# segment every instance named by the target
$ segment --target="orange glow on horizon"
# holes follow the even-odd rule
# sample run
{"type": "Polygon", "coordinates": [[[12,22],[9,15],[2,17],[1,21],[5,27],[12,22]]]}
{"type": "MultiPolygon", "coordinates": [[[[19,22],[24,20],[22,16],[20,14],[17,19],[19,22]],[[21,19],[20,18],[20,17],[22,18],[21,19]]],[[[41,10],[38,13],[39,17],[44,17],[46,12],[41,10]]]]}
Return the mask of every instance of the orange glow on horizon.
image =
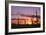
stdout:
{"type": "MultiPolygon", "coordinates": [[[[13,20],[12,23],[16,24],[27,24],[32,25],[32,21],[33,19],[33,24],[37,24],[36,20],[37,22],[37,19],[35,17],[34,19],[31,17],[25,17],[18,20],[17,18],[17,20],[13,20]],[[22,21],[22,19],[23,19],[23,20],[22,21]],[[19,22],[20,23],[18,23],[18,22],[19,22]]],[[[40,23],[40,19],[39,22],[37,23],[40,23]]]]}

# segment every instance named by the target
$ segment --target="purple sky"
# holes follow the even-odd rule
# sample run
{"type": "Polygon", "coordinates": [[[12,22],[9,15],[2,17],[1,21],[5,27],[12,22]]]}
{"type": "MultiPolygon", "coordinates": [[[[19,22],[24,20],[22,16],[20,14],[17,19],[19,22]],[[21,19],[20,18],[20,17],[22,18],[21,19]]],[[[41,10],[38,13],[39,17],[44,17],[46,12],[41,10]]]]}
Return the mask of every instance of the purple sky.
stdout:
{"type": "Polygon", "coordinates": [[[30,7],[18,6],[11,6],[11,13],[12,15],[10,16],[15,17],[17,15],[15,14],[19,14],[30,15],[36,15],[36,11],[37,11],[37,15],[40,15],[40,7],[30,7]]]}

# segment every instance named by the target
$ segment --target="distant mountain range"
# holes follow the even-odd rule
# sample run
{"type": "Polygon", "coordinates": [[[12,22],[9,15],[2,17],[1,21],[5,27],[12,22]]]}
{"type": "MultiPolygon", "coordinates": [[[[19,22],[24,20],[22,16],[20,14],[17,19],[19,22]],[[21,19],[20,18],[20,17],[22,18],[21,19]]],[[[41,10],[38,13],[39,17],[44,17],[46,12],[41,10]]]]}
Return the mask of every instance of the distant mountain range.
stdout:
{"type": "MultiPolygon", "coordinates": [[[[37,15],[27,15],[22,14],[19,16],[29,17],[33,17],[31,18],[37,17],[35,18],[40,18],[40,16],[39,15],[35,16],[37,15]]],[[[15,20],[17,18],[12,18],[12,20],[15,20]]]]}

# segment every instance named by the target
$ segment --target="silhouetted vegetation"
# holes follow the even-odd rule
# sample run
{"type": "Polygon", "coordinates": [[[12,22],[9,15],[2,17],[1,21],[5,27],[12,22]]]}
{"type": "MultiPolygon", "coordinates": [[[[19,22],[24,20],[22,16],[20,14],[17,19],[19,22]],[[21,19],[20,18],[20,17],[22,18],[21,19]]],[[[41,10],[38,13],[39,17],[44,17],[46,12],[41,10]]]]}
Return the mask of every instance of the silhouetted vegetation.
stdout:
{"type": "Polygon", "coordinates": [[[36,24],[30,25],[26,24],[24,25],[16,24],[18,25],[14,24],[11,24],[11,28],[39,28],[40,26],[40,24],[36,24]]]}

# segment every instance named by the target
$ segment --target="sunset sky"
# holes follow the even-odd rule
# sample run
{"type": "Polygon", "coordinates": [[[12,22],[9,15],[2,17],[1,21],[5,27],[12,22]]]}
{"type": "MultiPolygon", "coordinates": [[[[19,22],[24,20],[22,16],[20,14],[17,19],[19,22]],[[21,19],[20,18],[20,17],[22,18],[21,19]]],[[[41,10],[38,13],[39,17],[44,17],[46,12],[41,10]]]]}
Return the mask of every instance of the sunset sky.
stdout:
{"type": "Polygon", "coordinates": [[[29,15],[36,15],[36,11],[37,11],[37,15],[40,15],[40,7],[30,7],[18,6],[11,6],[11,17],[14,18],[18,15],[20,14],[29,15]]]}

